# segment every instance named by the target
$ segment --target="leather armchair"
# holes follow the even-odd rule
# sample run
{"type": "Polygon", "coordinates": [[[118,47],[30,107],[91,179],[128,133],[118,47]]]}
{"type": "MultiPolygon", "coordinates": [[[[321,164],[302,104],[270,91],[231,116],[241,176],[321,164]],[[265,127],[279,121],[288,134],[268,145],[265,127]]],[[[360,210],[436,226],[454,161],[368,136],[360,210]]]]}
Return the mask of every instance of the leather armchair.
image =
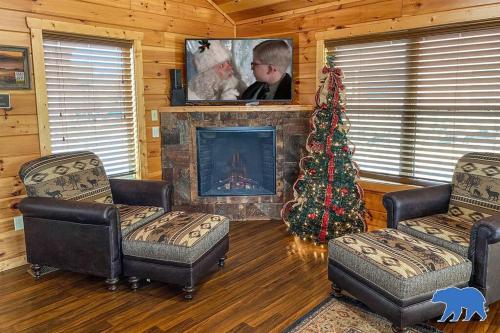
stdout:
{"type": "MultiPolygon", "coordinates": [[[[498,283],[500,275],[500,267],[498,264],[500,261],[500,215],[494,215],[481,219],[473,224],[471,232],[468,254],[468,259],[473,262],[472,275],[470,281],[470,285],[479,289],[485,296],[488,305],[500,299],[500,283],[498,283]]],[[[398,223],[405,220],[437,214],[442,214],[447,212],[451,194],[451,184],[387,193],[383,198],[383,204],[387,211],[387,222],[389,228],[397,228],[398,223]]]]}
{"type": "Polygon", "coordinates": [[[24,217],[27,259],[31,264],[36,277],[40,277],[40,267],[44,265],[72,271],[105,277],[110,289],[114,290],[122,269],[121,233],[131,229],[134,223],[147,222],[147,218],[153,218],[171,210],[172,188],[166,182],[160,181],[127,180],[119,179],[108,179],[102,162],[95,153],[87,151],[48,155],[26,163],[20,167],[19,176],[25,186],[28,197],[20,201],[19,208],[24,217]]]}
{"type": "MultiPolygon", "coordinates": [[[[27,261],[34,264],[33,269],[37,278],[40,274],[40,266],[45,265],[76,272],[105,277],[110,290],[114,290],[122,271],[121,233],[120,228],[120,217],[117,207],[113,204],[66,200],[42,197],[30,197],[22,200],[18,206],[23,215],[25,224],[25,234],[27,261]]],[[[171,210],[172,186],[162,181],[153,181],[110,179],[111,190],[115,204],[120,204],[161,207],[167,212],[171,210]]]]}

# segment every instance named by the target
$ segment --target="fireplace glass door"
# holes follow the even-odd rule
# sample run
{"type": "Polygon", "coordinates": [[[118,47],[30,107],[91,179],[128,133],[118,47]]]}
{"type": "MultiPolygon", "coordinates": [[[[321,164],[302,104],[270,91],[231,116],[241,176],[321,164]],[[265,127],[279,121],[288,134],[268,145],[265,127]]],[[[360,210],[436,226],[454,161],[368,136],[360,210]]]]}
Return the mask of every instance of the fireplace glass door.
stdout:
{"type": "Polygon", "coordinates": [[[221,128],[197,128],[198,196],[245,196],[268,195],[276,194],[276,181],[275,177],[276,163],[275,159],[276,153],[276,131],[274,127],[225,127],[221,128]]]}

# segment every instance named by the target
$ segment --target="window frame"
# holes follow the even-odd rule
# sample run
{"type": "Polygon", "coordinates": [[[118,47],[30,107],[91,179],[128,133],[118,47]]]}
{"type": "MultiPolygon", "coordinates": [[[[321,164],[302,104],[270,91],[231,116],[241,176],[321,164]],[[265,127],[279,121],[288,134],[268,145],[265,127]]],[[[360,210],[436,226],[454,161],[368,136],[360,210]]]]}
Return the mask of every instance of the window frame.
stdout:
{"type": "Polygon", "coordinates": [[[110,28],[98,27],[90,25],[49,20],[27,17],[26,20],[31,32],[31,41],[34,78],[36,98],[40,149],[41,156],[51,155],[51,144],[49,122],[47,95],[43,41],[43,33],[54,33],[71,36],[126,41],[132,43],[133,57],[133,64],[135,84],[136,114],[137,140],[136,169],[135,178],[140,179],[147,178],[147,156],[145,110],[144,97],[143,65],[142,56],[142,42],[144,34],[140,32],[110,28]]]}
{"type": "MultiPolygon", "coordinates": [[[[414,16],[402,17],[396,21],[392,20],[384,20],[376,22],[361,23],[340,29],[323,31],[315,33],[316,41],[316,85],[320,85],[320,80],[322,76],[322,69],[325,63],[328,49],[327,45],[342,45],[366,42],[373,42],[398,38],[402,37],[407,38],[415,37],[434,32],[451,32],[462,31],[492,27],[500,25],[500,19],[491,13],[492,9],[485,8],[479,9],[468,9],[455,10],[456,15],[442,16],[436,17],[433,13],[414,16]]],[[[388,175],[369,172],[362,172],[361,176],[366,179],[371,179],[378,182],[382,181],[400,184],[407,184],[425,186],[430,186],[444,183],[437,180],[431,180],[392,175],[388,175]]],[[[496,7],[500,8],[499,4],[492,7],[496,7]]]]}

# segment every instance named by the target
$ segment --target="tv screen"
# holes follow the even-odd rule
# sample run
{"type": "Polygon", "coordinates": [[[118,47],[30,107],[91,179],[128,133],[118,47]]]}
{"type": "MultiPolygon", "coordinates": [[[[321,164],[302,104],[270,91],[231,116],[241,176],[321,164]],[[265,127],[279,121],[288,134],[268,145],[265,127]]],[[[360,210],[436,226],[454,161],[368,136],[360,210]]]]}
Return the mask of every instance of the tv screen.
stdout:
{"type": "Polygon", "coordinates": [[[192,103],[221,102],[279,101],[289,103],[292,99],[292,52],[293,48],[291,39],[186,39],[186,52],[187,102],[192,103]]]}

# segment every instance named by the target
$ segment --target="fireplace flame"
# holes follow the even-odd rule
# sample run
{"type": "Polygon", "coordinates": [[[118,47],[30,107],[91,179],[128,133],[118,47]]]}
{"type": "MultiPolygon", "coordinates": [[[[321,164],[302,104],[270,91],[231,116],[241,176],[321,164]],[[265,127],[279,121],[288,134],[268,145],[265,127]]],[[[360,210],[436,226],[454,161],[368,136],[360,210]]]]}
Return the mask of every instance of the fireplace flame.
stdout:
{"type": "Polygon", "coordinates": [[[258,188],[259,186],[258,182],[254,180],[247,177],[247,171],[246,166],[244,161],[241,157],[239,152],[232,153],[230,164],[230,170],[228,178],[220,180],[218,183],[223,185],[218,187],[218,190],[246,189],[248,190],[258,188]]]}

